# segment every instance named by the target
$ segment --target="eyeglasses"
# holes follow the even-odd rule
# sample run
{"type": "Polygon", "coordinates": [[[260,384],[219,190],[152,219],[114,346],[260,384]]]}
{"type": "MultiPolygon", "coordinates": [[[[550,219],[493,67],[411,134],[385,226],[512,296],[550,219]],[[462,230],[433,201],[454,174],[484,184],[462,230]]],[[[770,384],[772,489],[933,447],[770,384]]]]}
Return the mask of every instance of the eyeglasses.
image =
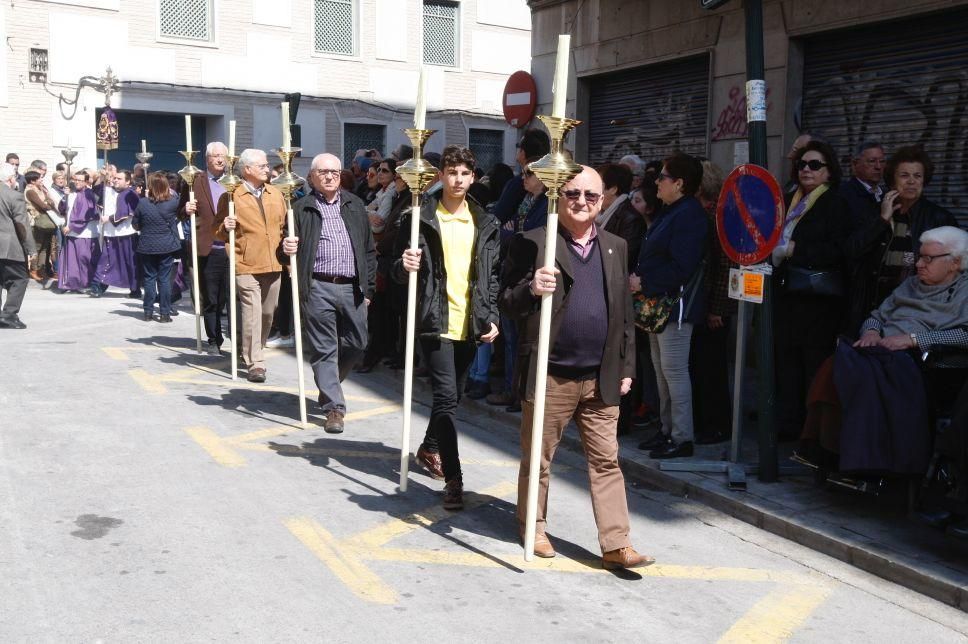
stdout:
{"type": "Polygon", "coordinates": [[[391,173],[393,172],[389,169],[380,167],[377,171],[379,173],[391,173]]]}
{"type": "Polygon", "coordinates": [[[665,180],[674,181],[676,178],[664,172],[660,172],[658,180],[661,181],[665,180]]]}
{"type": "Polygon", "coordinates": [[[589,205],[595,205],[602,196],[601,194],[587,190],[583,192],[580,190],[574,189],[576,190],[567,190],[563,191],[563,195],[568,199],[573,201],[579,199],[584,194],[585,201],[589,205]]]}
{"type": "Polygon", "coordinates": [[[336,176],[340,175],[341,171],[340,169],[313,169],[311,172],[318,176],[336,176]]]}
{"type": "Polygon", "coordinates": [[[265,163],[263,164],[250,164],[245,167],[252,167],[260,169],[266,169],[270,168],[270,164],[269,163],[265,163]]]}
{"type": "Polygon", "coordinates": [[[918,256],[917,261],[922,262],[927,266],[931,264],[935,260],[942,257],[946,257],[951,255],[951,253],[945,253],[943,254],[934,255],[920,254],[918,256]]]}
{"type": "Polygon", "coordinates": [[[808,168],[812,171],[818,171],[822,168],[827,166],[827,164],[816,159],[808,161],[801,160],[796,163],[796,167],[799,172],[807,168],[808,168]]]}
{"type": "Polygon", "coordinates": [[[534,176],[534,172],[527,169],[522,172],[522,176],[526,178],[534,176]]]}

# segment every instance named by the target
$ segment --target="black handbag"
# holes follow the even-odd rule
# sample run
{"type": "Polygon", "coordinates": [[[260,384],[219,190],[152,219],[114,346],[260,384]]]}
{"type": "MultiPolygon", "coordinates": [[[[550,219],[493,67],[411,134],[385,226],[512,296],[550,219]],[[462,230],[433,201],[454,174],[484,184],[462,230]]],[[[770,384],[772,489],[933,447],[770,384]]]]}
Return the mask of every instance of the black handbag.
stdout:
{"type": "Polygon", "coordinates": [[[787,266],[782,281],[782,285],[788,293],[840,297],[846,294],[845,278],[840,270],[822,270],[812,269],[795,266],[787,266]]]}

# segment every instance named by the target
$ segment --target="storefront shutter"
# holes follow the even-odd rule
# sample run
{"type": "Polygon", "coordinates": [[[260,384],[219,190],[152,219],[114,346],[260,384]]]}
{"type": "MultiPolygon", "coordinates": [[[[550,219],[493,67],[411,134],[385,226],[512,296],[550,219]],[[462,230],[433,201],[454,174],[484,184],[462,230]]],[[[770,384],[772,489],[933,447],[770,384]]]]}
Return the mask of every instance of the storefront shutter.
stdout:
{"type": "Polygon", "coordinates": [[[968,41],[964,26],[968,21],[968,10],[961,9],[808,37],[804,43],[803,125],[806,130],[820,135],[835,146],[847,174],[852,151],[861,142],[875,140],[884,144],[888,155],[902,145],[921,144],[935,163],[934,179],[925,191],[926,196],[953,211],[964,227],[968,222],[968,41]]]}
{"type": "Polygon", "coordinates": [[[588,162],[593,165],[617,161],[626,154],[637,154],[646,161],[660,160],[677,150],[696,155],[707,155],[708,108],[710,87],[709,68],[709,55],[698,56],[596,76],[589,79],[589,110],[587,127],[589,133],[588,162]]]}

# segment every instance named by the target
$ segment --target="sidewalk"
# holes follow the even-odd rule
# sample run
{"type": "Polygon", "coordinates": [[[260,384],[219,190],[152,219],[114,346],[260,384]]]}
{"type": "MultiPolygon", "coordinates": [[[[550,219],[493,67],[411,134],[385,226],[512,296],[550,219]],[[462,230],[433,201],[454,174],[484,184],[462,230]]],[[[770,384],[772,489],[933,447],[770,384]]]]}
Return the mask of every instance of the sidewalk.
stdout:
{"type": "MultiPolygon", "coordinates": [[[[636,446],[646,434],[636,433],[620,438],[620,462],[627,477],[678,495],[694,499],[729,515],[937,600],[968,612],[968,545],[908,517],[903,502],[890,497],[875,497],[837,488],[827,489],[816,486],[811,474],[782,477],[778,483],[762,483],[753,475],[747,475],[747,491],[733,491],[727,488],[725,475],[665,471],[636,446]]],[[[520,414],[506,412],[502,408],[464,397],[461,412],[495,419],[494,429],[506,433],[508,440],[518,441],[520,414]]],[[[403,371],[392,371],[382,366],[368,374],[354,377],[374,379],[401,392],[403,371]]],[[[726,458],[728,443],[697,447],[694,460],[720,461],[726,458]]],[[[426,379],[416,378],[414,394],[417,399],[429,402],[430,387],[426,379]]],[[[570,450],[581,451],[577,432],[570,427],[562,441],[570,450]]],[[[755,434],[744,439],[743,453],[756,458],[755,434]]],[[[790,446],[785,452],[781,444],[781,467],[788,463],[790,446]]]]}

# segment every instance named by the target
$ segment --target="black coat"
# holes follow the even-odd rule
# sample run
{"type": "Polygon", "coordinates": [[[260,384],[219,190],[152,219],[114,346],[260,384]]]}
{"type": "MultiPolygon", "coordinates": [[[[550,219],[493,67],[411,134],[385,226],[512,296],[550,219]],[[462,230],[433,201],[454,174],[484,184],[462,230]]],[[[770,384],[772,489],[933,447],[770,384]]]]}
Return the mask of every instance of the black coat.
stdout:
{"type": "Polygon", "coordinates": [[[777,343],[790,341],[808,345],[828,347],[832,352],[836,334],[842,323],[845,306],[844,298],[786,292],[782,285],[784,274],[791,265],[819,271],[837,271],[846,279],[845,247],[850,229],[850,215],[846,201],[833,188],[822,194],[798,222],[791,239],[794,244],[794,252],[776,271],[774,283],[778,284],[776,304],[774,310],[777,323],[777,343]]]}
{"type": "MultiPolygon", "coordinates": [[[[342,189],[340,193],[341,205],[340,213],[353,247],[356,274],[355,285],[362,296],[372,300],[375,288],[376,270],[376,255],[373,237],[363,203],[357,196],[342,189]]],[[[297,253],[297,259],[300,299],[305,303],[308,299],[319,239],[321,232],[321,217],[317,207],[315,194],[311,192],[296,202],[293,206],[296,234],[300,241],[297,253]]]]}
{"type": "MultiPolygon", "coordinates": [[[[606,405],[618,405],[621,397],[620,386],[622,378],[633,378],[635,374],[635,337],[631,297],[628,287],[627,250],[625,240],[599,229],[598,238],[604,270],[609,322],[599,375],[598,385],[601,398],[606,405]]],[[[516,319],[526,318],[519,329],[518,352],[522,373],[522,398],[531,401],[534,397],[541,298],[532,296],[530,286],[535,270],[544,263],[546,227],[541,227],[515,236],[512,241],[502,276],[502,289],[499,301],[501,310],[506,316],[516,319]]],[[[555,265],[562,272],[552,299],[552,317],[548,347],[553,347],[559,332],[564,306],[582,306],[581,302],[570,303],[569,294],[573,283],[570,253],[560,232],[556,244],[555,265]]]]}
{"type": "MultiPolygon", "coordinates": [[[[881,303],[877,297],[877,285],[884,256],[891,242],[893,231],[891,224],[882,218],[879,208],[854,211],[853,228],[845,246],[850,272],[850,304],[846,330],[851,334],[857,334],[860,326],[881,303]]],[[[949,211],[925,198],[920,198],[908,212],[913,252],[917,255],[920,247],[920,237],[925,231],[942,226],[958,226],[956,219],[949,211]]]]}
{"type": "MultiPolygon", "coordinates": [[[[435,338],[446,331],[448,324],[448,309],[446,289],[447,276],[444,262],[440,228],[436,216],[438,201],[437,193],[425,195],[420,212],[418,246],[422,253],[420,268],[418,272],[418,300],[416,312],[416,331],[422,337],[435,338]]],[[[469,198],[466,203],[472,217],[476,233],[470,279],[470,338],[477,340],[499,322],[497,302],[499,283],[499,225],[497,219],[469,198]]],[[[409,274],[402,266],[402,252],[409,247],[412,212],[408,212],[401,217],[394,250],[395,261],[391,271],[392,280],[405,285],[409,279],[409,274]]]]}
{"type": "Polygon", "coordinates": [[[139,233],[136,252],[143,254],[160,255],[181,251],[181,243],[176,234],[178,201],[177,197],[173,197],[165,201],[153,202],[147,198],[141,198],[135,210],[132,221],[132,225],[139,233]]]}
{"type": "Polygon", "coordinates": [[[604,227],[605,231],[616,235],[625,240],[628,248],[628,256],[627,267],[628,273],[632,273],[637,265],[639,254],[646,232],[646,224],[644,219],[633,206],[630,199],[626,199],[612,215],[604,227]]]}

